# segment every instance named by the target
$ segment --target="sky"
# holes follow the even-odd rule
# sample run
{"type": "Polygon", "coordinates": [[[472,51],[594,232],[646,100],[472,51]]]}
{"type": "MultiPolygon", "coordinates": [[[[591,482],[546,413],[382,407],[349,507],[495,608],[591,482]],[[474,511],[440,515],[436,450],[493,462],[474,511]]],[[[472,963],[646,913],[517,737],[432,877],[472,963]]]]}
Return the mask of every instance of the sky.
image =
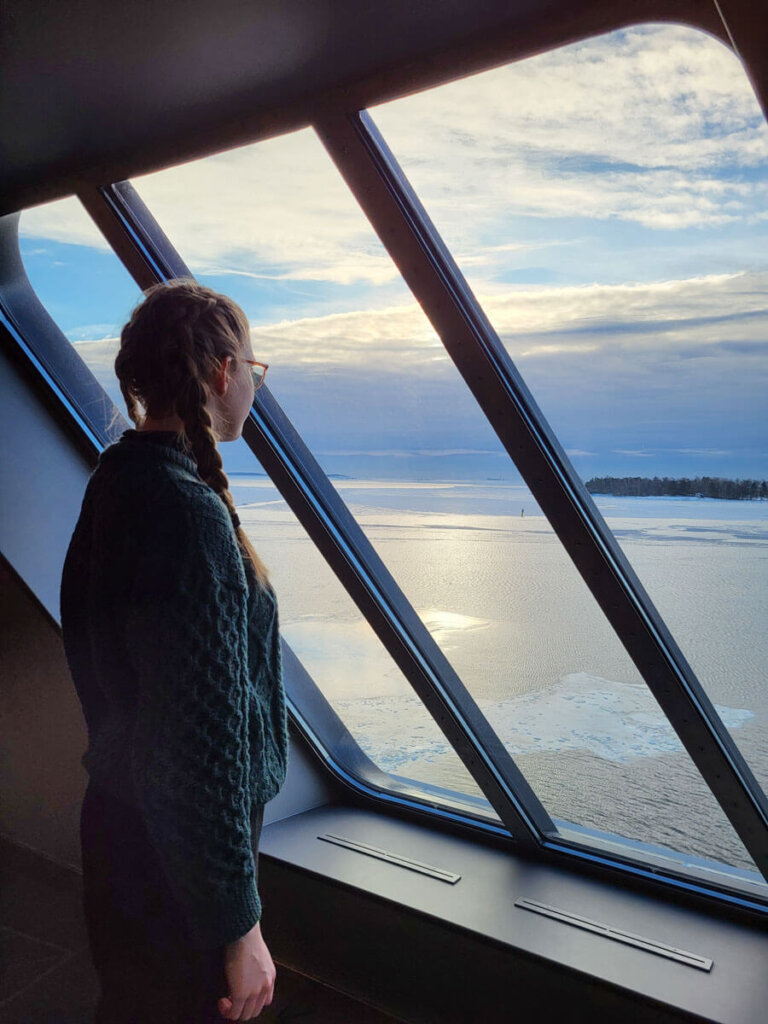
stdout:
{"type": "MultiPolygon", "coordinates": [[[[765,120],[738,58],[719,41],[686,27],[646,26],[603,36],[387,104],[370,112],[580,475],[768,477],[768,135],[765,120]]],[[[138,178],[133,183],[197,278],[240,301],[250,321],[256,355],[271,365],[267,384],[328,472],[384,479],[517,479],[516,472],[421,311],[315,135],[307,130],[138,178]]],[[[55,320],[117,401],[112,366],[119,330],[140,294],[74,198],[28,210],[21,219],[22,253],[31,281],[55,320]]],[[[234,444],[225,461],[229,470],[252,469],[251,454],[234,444]]]]}

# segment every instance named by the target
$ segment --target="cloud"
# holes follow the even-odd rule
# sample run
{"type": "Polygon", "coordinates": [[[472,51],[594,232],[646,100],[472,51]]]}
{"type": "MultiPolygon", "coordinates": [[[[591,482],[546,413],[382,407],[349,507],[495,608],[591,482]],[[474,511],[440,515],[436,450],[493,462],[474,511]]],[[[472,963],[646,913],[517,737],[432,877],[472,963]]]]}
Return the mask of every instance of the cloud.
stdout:
{"type": "Polygon", "coordinates": [[[722,449],[714,449],[710,448],[706,449],[696,448],[680,448],[676,449],[670,449],[668,450],[682,454],[700,455],[705,457],[716,456],[720,456],[725,457],[733,454],[730,450],[722,449]]]}
{"type": "Polygon", "coordinates": [[[317,455],[328,455],[350,457],[360,456],[390,458],[411,457],[442,458],[468,455],[477,456],[498,455],[498,449],[491,450],[487,449],[458,449],[454,448],[434,449],[411,448],[409,449],[384,449],[378,450],[346,449],[318,452],[317,455]]]}
{"type": "MultiPolygon", "coordinates": [[[[653,463],[653,472],[723,471],[716,466],[726,460],[740,475],[757,475],[753,460],[764,450],[768,372],[764,351],[768,314],[762,306],[768,283],[767,273],[717,275],[636,285],[516,288],[487,298],[488,312],[541,408],[571,456],[597,458],[606,473],[635,462],[653,463]],[[727,344],[736,331],[740,340],[738,350],[727,344]],[[629,328],[638,322],[648,329],[635,333],[629,328]]],[[[500,450],[496,437],[417,304],[403,305],[252,326],[253,349],[270,364],[270,388],[312,450],[335,460],[333,469],[346,473],[342,460],[370,456],[378,463],[401,464],[405,458],[418,458],[420,466],[475,460],[487,467],[500,450]]],[[[90,367],[122,409],[113,369],[117,338],[74,343],[90,367]]]]}
{"type": "Polygon", "coordinates": [[[138,179],[134,184],[194,273],[211,276],[236,273],[277,281],[308,280],[350,285],[361,281],[377,286],[396,280],[399,275],[315,134],[309,129],[269,140],[138,179]]]}
{"type": "Polygon", "coordinates": [[[581,354],[594,352],[598,349],[598,345],[586,343],[578,344],[555,343],[551,344],[539,344],[534,347],[520,352],[520,358],[533,355],[542,356],[557,356],[566,353],[575,354],[579,353],[581,354]]]}
{"type": "Polygon", "coordinates": [[[768,272],[708,275],[704,276],[636,284],[519,288],[482,297],[483,305],[496,329],[504,339],[514,357],[524,359],[628,350],[635,355],[643,351],[664,352],[668,358],[693,352],[699,357],[720,347],[723,355],[730,351],[731,358],[746,353],[762,354],[768,321],[768,272]],[[738,345],[733,345],[732,336],[736,329],[740,336],[738,345]]]}
{"type": "Polygon", "coordinates": [[[105,340],[113,344],[118,340],[109,336],[114,329],[114,323],[97,323],[81,325],[65,332],[69,340],[75,342],[93,343],[100,340],[105,340]]]}
{"type": "MultiPolygon", "coordinates": [[[[764,357],[768,318],[768,271],[750,274],[713,275],[632,285],[539,286],[532,288],[518,287],[480,297],[491,322],[524,373],[540,359],[550,373],[568,371],[574,364],[624,366],[629,373],[640,371],[647,362],[714,359],[723,365],[742,365],[750,355],[764,357]],[[739,342],[731,340],[737,330],[739,342]]],[[[386,391],[393,381],[458,377],[458,372],[420,307],[415,303],[251,325],[253,347],[269,364],[272,386],[298,368],[306,378],[353,371],[386,391]]],[[[117,338],[75,342],[90,364],[112,364],[117,350],[117,338]]],[[[68,332],[75,339],[92,329],[92,324],[68,332]]]]}
{"type": "Polygon", "coordinates": [[[442,366],[449,366],[449,359],[439,339],[416,302],[408,305],[307,318],[251,328],[254,350],[260,352],[280,373],[280,367],[299,364],[305,372],[324,374],[330,369],[348,367],[364,367],[378,378],[383,388],[389,381],[420,366],[424,372],[439,373],[442,366]]]}
{"type": "MultiPolygon", "coordinates": [[[[525,374],[527,365],[539,359],[546,360],[554,372],[576,359],[593,365],[597,356],[610,356],[630,364],[647,354],[670,360],[710,357],[737,363],[749,354],[763,355],[768,322],[768,272],[715,275],[632,285],[538,286],[533,288],[519,287],[479,296],[490,320],[525,374]],[[735,330],[740,334],[738,345],[731,340],[735,330]]],[[[418,371],[426,376],[456,372],[436,335],[417,303],[400,306],[306,318],[252,327],[253,345],[276,370],[297,364],[309,372],[323,373],[330,368],[366,368],[373,374],[386,373],[381,382],[418,371]]]]}
{"type": "MultiPolygon", "coordinates": [[[[590,286],[581,288],[518,290],[499,300],[499,309],[488,309],[533,393],[570,447],[594,451],[594,442],[573,427],[588,409],[594,428],[635,418],[637,432],[652,412],[657,419],[661,409],[690,421],[689,433],[679,438],[682,447],[720,447],[690,432],[703,417],[713,425],[719,415],[725,429],[736,429],[732,408],[735,397],[748,410],[767,381],[768,370],[760,357],[768,316],[748,322],[755,347],[754,359],[745,351],[746,339],[737,353],[724,344],[735,327],[746,333],[739,314],[745,302],[758,304],[766,283],[761,275],[735,275],[632,287],[590,286]],[[634,336],[622,328],[637,315],[656,329],[634,336]],[[568,334],[574,324],[595,328],[593,334],[568,334]],[[555,337],[561,350],[556,358],[547,350],[555,337]],[[523,324],[524,331],[503,330],[523,324]],[[701,315],[717,309],[717,318],[701,315]]],[[[436,430],[480,415],[451,362],[417,306],[313,318],[253,328],[253,346],[271,365],[271,389],[298,423],[306,416],[307,400],[329,420],[323,443],[334,420],[366,416],[400,416],[403,433],[433,416],[436,430]]],[[[440,441],[445,447],[466,447],[455,438],[440,441]]],[[[114,357],[106,342],[109,362],[114,357]]],[[[92,360],[97,351],[89,345],[92,360]]]]}
{"type": "MultiPolygon", "coordinates": [[[[80,245],[102,250],[109,250],[108,244],[77,198],[74,196],[25,210],[20,218],[19,231],[21,238],[27,237],[42,238],[61,243],[80,245]]],[[[30,247],[22,245],[23,256],[46,254],[47,250],[38,246],[30,247]]]]}
{"type": "MultiPolygon", "coordinates": [[[[361,282],[379,286],[398,280],[399,275],[314,133],[308,129],[279,138],[268,140],[132,180],[133,184],[195,276],[239,275],[258,281],[285,282],[307,280],[348,285],[361,282]]],[[[105,249],[107,243],[75,197],[25,211],[20,222],[20,235],[105,249]]]]}
{"type": "Polygon", "coordinates": [[[768,150],[768,129],[739,60],[725,46],[703,33],[682,27],[657,26],[612,33],[384,105],[373,116],[434,218],[456,250],[462,251],[514,216],[614,218],[668,230],[762,216],[768,191],[764,165],[768,150]]]}

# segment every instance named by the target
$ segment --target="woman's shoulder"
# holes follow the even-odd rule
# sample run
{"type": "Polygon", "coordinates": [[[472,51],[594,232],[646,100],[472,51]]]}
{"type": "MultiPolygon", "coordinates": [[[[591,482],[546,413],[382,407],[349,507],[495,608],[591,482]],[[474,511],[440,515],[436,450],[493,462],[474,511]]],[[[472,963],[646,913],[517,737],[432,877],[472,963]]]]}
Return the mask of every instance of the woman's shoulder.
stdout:
{"type": "Polygon", "coordinates": [[[195,461],[179,450],[152,440],[131,438],[137,432],[127,432],[119,441],[105,449],[89,482],[86,502],[93,517],[123,535],[132,534],[145,542],[153,538],[175,550],[184,545],[204,544],[231,561],[239,552],[229,511],[221,497],[199,477],[195,461]]]}
{"type": "Polygon", "coordinates": [[[98,492],[113,492],[127,499],[126,508],[151,509],[166,507],[190,514],[208,515],[215,520],[226,522],[229,517],[227,508],[214,490],[200,478],[194,459],[169,440],[174,435],[163,432],[143,432],[129,430],[102,452],[90,482],[90,490],[98,492]]]}

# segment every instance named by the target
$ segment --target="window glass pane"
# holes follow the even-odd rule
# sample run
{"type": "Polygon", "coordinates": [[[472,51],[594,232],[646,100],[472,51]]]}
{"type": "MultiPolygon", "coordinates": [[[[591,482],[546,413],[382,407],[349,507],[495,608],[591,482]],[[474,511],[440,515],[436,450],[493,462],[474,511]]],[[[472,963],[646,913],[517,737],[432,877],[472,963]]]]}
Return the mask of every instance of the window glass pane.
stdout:
{"type": "MultiPolygon", "coordinates": [[[[413,605],[553,814],[585,829],[621,835],[630,840],[750,869],[752,864],[540,512],[446,354],[315,137],[305,131],[140,179],[134,184],[194,272],[207,283],[238,298],[251,320],[255,356],[270,363],[269,386],[334,482],[413,605]],[[627,799],[615,797],[620,782],[627,799]],[[702,813],[690,814],[692,798],[702,813]]],[[[309,663],[317,650],[330,662],[360,657],[357,692],[325,683],[354,735],[365,737],[375,721],[393,744],[420,750],[422,721],[410,715],[416,703],[390,704],[386,725],[380,713],[380,653],[370,659],[332,605],[326,607],[319,584],[312,590],[292,552],[275,542],[271,559],[277,573],[298,565],[280,584],[288,636],[309,663]]],[[[257,510],[251,526],[258,547],[263,526],[257,510]]],[[[232,458],[228,469],[249,468],[232,458]]]]}
{"type": "Polygon", "coordinates": [[[23,211],[19,223],[20,251],[27,275],[40,301],[122,412],[124,407],[113,369],[120,330],[142,293],[75,196],[23,211]]]}
{"type": "Polygon", "coordinates": [[[435,787],[446,796],[451,795],[458,808],[496,819],[495,812],[371,628],[356,607],[281,496],[252,455],[252,472],[232,474],[229,480],[243,525],[268,567],[280,606],[281,632],[330,704],[371,760],[385,773],[435,787]]]}
{"type": "Polygon", "coordinates": [[[730,488],[701,477],[764,481],[768,476],[765,288],[768,283],[768,130],[744,70],[734,54],[710,36],[677,26],[649,26],[613,33],[376,108],[373,116],[584,480],[595,493],[619,487],[596,477],[650,478],[624,486],[626,496],[597,494],[598,504],[760,782],[768,782],[768,706],[763,683],[768,669],[768,504],[763,500],[724,500],[711,494],[764,496],[763,484],[730,488]]]}

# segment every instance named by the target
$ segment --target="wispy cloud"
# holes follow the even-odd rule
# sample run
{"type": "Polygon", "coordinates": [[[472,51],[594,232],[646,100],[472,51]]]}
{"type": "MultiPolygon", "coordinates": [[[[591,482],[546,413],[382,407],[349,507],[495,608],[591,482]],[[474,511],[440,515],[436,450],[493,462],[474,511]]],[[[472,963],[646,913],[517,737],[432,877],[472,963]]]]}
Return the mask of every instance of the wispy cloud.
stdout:
{"type": "MultiPolygon", "coordinates": [[[[109,247],[101,233],[76,197],[70,197],[65,199],[24,210],[20,220],[19,231],[21,237],[45,238],[51,241],[84,246],[108,251],[109,247]]],[[[23,256],[38,256],[47,254],[44,248],[22,246],[23,256]]]]}
{"type": "MultiPolygon", "coordinates": [[[[752,353],[762,358],[768,325],[768,272],[749,274],[721,275],[636,285],[520,288],[482,298],[493,324],[514,357],[527,365],[539,358],[549,361],[554,355],[562,369],[576,359],[593,365],[597,355],[639,370],[642,360],[651,357],[669,362],[695,355],[737,365],[752,353]],[[741,337],[736,347],[730,339],[736,329],[741,337]]],[[[294,366],[308,373],[356,367],[381,386],[406,374],[458,374],[420,307],[415,303],[251,326],[254,348],[274,366],[275,375],[294,366]]],[[[93,363],[115,360],[117,338],[77,341],[77,347],[93,363]]],[[[87,325],[68,332],[75,339],[108,325],[87,325]]]]}
{"type": "Polygon", "coordinates": [[[114,323],[98,323],[81,325],[66,332],[66,335],[70,341],[91,344],[101,341],[107,341],[109,344],[116,343],[113,333],[114,329],[114,323]]]}
{"type": "MultiPolygon", "coordinates": [[[[768,312],[745,322],[741,316],[745,305],[760,308],[767,275],[723,275],[637,286],[595,286],[514,290],[489,302],[489,311],[513,355],[517,356],[528,384],[573,457],[599,457],[609,452],[629,462],[684,458],[700,462],[729,459],[733,449],[755,448],[766,427],[764,398],[768,371],[760,343],[768,331],[768,312]],[[754,337],[755,357],[724,345],[735,328],[754,337]],[[623,333],[623,324],[639,320],[656,328],[639,334],[623,333]],[[732,396],[737,395],[742,418],[733,422],[732,396]],[[550,351],[554,338],[560,352],[555,359],[550,351]],[[575,323],[584,329],[568,334],[575,323]]],[[[499,450],[495,437],[417,304],[287,321],[252,328],[253,348],[271,364],[270,387],[308,442],[320,452],[353,458],[364,454],[396,459],[416,453],[432,461],[449,451],[453,457],[487,456],[499,450]]],[[[115,338],[76,343],[77,349],[121,406],[112,367],[118,343],[115,338]]]]}
{"type": "Polygon", "coordinates": [[[768,190],[763,164],[768,153],[768,130],[748,80],[735,54],[709,36],[683,28],[658,26],[611,34],[385,105],[374,112],[376,120],[439,224],[460,250],[469,230],[477,237],[488,233],[494,220],[516,216],[617,218],[654,228],[675,229],[761,216],[768,190]]]}
{"type": "MultiPolygon", "coordinates": [[[[526,364],[538,358],[584,357],[591,362],[596,353],[609,354],[631,366],[642,353],[656,353],[668,360],[687,357],[692,353],[736,362],[753,351],[760,356],[768,327],[768,272],[752,274],[719,275],[635,285],[517,288],[480,297],[492,323],[515,358],[526,364]],[[733,350],[731,339],[736,329],[740,336],[738,351],[733,350]]],[[[379,373],[382,365],[393,375],[421,366],[430,373],[439,372],[439,364],[449,365],[441,344],[420,308],[414,303],[402,306],[303,319],[253,327],[254,345],[277,365],[300,364],[306,367],[361,365],[379,373]]]]}
{"type": "Polygon", "coordinates": [[[496,456],[500,450],[457,448],[433,449],[414,448],[400,449],[341,449],[319,452],[318,455],[382,457],[411,457],[416,456],[430,458],[442,458],[460,456],[496,456]]]}
{"type": "Polygon", "coordinates": [[[733,454],[730,450],[726,449],[700,448],[681,448],[677,449],[669,449],[669,450],[683,454],[699,455],[706,457],[714,456],[725,457],[733,454]]]}
{"type": "Polygon", "coordinates": [[[549,344],[545,343],[520,351],[519,356],[523,358],[534,355],[539,356],[558,356],[564,353],[575,354],[581,354],[594,352],[598,349],[598,345],[586,343],[576,344],[555,343],[549,344]]]}
{"type": "Polygon", "coordinates": [[[633,354],[645,349],[662,350],[670,354],[684,350],[687,341],[701,355],[711,346],[729,346],[735,330],[740,334],[740,348],[750,352],[750,345],[761,346],[768,324],[768,272],[707,276],[629,285],[594,285],[560,288],[543,286],[484,296],[484,303],[498,332],[506,339],[512,353],[522,358],[631,348],[633,354]]]}

